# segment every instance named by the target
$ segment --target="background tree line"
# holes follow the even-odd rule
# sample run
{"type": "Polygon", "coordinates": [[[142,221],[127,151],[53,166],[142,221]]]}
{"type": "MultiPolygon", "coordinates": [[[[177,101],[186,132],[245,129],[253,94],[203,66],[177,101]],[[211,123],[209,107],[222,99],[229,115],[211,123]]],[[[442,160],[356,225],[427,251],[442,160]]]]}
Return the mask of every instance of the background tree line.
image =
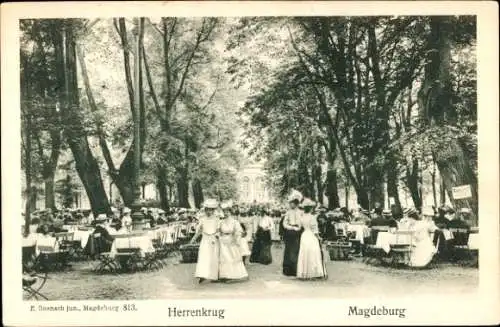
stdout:
{"type": "MultiPolygon", "coordinates": [[[[104,175],[109,176],[127,207],[136,204],[141,194],[141,185],[155,183],[164,209],[172,205],[189,207],[190,189],[198,208],[205,197],[233,198],[237,192],[236,172],[242,160],[237,140],[238,128],[233,122],[238,118],[244,132],[243,147],[252,155],[265,161],[269,184],[278,196],[284,196],[293,188],[318,201],[332,208],[341,206],[339,192],[353,190],[360,205],[366,209],[390,197],[401,207],[400,190],[407,189],[416,208],[422,207],[423,175],[440,176],[443,185],[432,184],[436,205],[448,196],[455,206],[469,205],[477,215],[477,177],[476,22],[473,16],[433,17],[248,17],[235,19],[207,18],[63,19],[21,20],[21,71],[22,167],[24,172],[27,218],[34,207],[35,184],[44,183],[45,207],[54,208],[56,193],[69,195],[74,184],[82,183],[94,213],[110,212],[110,201],[105,191],[104,175]],[[471,185],[472,198],[465,202],[454,200],[450,189],[459,185],[471,185]],[[65,177],[55,181],[58,172],[65,177]],[[71,159],[62,163],[62,156],[71,159]]],[[[68,205],[72,197],[65,196],[68,205]]]]}
{"type": "MultiPolygon", "coordinates": [[[[340,207],[338,188],[346,186],[355,190],[358,204],[365,208],[372,208],[375,202],[385,203],[386,197],[392,197],[396,205],[401,207],[399,188],[403,187],[409,191],[415,207],[422,207],[422,175],[430,170],[434,179],[438,171],[443,181],[441,187],[455,206],[470,206],[477,215],[477,119],[475,50],[476,46],[476,22],[473,16],[448,17],[290,17],[242,18],[232,29],[233,36],[227,44],[233,54],[229,71],[236,85],[247,85],[253,92],[240,111],[248,139],[260,139],[266,142],[245,144],[253,153],[266,158],[271,184],[279,194],[285,195],[292,187],[321,202],[325,193],[329,208],[340,207]],[[454,200],[451,192],[452,186],[471,185],[472,200],[454,200]],[[249,71],[262,76],[250,80],[246,77],[249,71]]],[[[444,193],[437,199],[437,190],[433,179],[435,205],[444,202],[444,193]]]]}
{"type": "Polygon", "coordinates": [[[235,192],[236,182],[235,172],[240,162],[240,155],[234,140],[234,131],[228,121],[236,108],[232,88],[225,77],[225,62],[219,57],[216,43],[225,27],[221,19],[211,18],[190,19],[180,18],[162,18],[156,21],[145,18],[130,19],[117,18],[92,20],[76,19],[21,20],[21,66],[22,166],[25,176],[26,209],[27,219],[34,206],[35,185],[43,181],[46,208],[56,208],[55,193],[68,194],[77,177],[83,186],[94,214],[110,211],[110,202],[105,191],[103,174],[107,174],[118,189],[125,206],[137,204],[142,184],[155,183],[164,209],[174,206],[189,207],[188,190],[193,189],[195,204],[199,207],[204,197],[231,198],[235,192]],[[59,159],[64,153],[72,159],[62,164],[59,159]],[[66,177],[55,181],[56,172],[62,172],[66,177]]]}

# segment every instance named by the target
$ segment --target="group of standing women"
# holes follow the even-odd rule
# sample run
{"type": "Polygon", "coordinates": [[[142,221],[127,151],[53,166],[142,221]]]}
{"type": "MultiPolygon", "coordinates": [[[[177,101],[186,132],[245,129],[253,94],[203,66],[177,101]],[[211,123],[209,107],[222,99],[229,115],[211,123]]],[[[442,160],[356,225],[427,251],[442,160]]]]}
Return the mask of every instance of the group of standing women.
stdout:
{"type": "Polygon", "coordinates": [[[206,280],[220,280],[224,281],[237,280],[243,280],[249,277],[243,261],[243,257],[248,247],[242,246],[242,238],[243,230],[240,224],[230,213],[230,208],[223,208],[223,215],[217,215],[216,210],[218,206],[217,201],[210,199],[205,202],[203,215],[199,217],[199,223],[197,227],[196,232],[191,241],[192,244],[202,235],[199,249],[195,275],[199,280],[200,283],[206,280]]]}
{"type": "Polygon", "coordinates": [[[327,278],[327,273],[324,261],[316,216],[312,214],[315,203],[311,200],[306,198],[301,204],[303,211],[299,210],[299,205],[301,194],[297,192],[292,194],[289,199],[290,208],[287,212],[283,220],[283,238],[285,246],[283,262],[283,274],[287,276],[295,276],[300,279],[318,279],[327,278]]]}
{"type": "MultiPolygon", "coordinates": [[[[199,282],[206,280],[220,280],[225,281],[244,280],[248,278],[244,260],[250,254],[250,262],[268,265],[272,263],[271,248],[272,244],[271,233],[274,226],[273,220],[265,215],[259,216],[256,223],[252,248],[250,252],[245,235],[246,231],[243,226],[234,216],[235,212],[231,213],[231,207],[222,207],[223,215],[217,215],[216,210],[218,206],[216,200],[207,200],[204,205],[204,213],[199,219],[198,227],[194,236],[191,241],[192,244],[202,235],[199,249],[195,277],[199,278],[199,282]]],[[[285,245],[282,271],[285,276],[293,276],[299,279],[322,279],[327,277],[320,237],[318,235],[318,226],[316,218],[312,213],[315,203],[309,199],[304,199],[301,204],[302,210],[298,209],[302,195],[298,192],[294,192],[289,199],[290,208],[286,213],[282,223],[283,231],[283,240],[285,245]]]]}

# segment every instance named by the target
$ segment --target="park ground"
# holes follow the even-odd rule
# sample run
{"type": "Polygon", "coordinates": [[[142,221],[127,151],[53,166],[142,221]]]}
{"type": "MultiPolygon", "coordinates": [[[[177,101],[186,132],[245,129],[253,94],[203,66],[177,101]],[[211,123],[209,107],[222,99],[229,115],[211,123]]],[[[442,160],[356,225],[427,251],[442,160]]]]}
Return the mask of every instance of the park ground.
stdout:
{"type": "Polygon", "coordinates": [[[345,298],[370,297],[379,295],[401,297],[410,297],[414,295],[436,294],[463,295],[477,291],[479,269],[448,264],[439,264],[424,270],[398,269],[367,264],[357,259],[349,261],[326,261],[329,277],[327,281],[299,281],[281,274],[282,247],[275,245],[272,252],[274,262],[270,265],[248,264],[247,269],[250,277],[248,281],[229,284],[219,283],[197,284],[193,276],[196,264],[183,264],[171,259],[163,269],[155,271],[116,275],[112,274],[97,275],[92,270],[96,262],[75,262],[70,270],[51,274],[42,292],[51,300],[118,300],[228,298],[250,299],[255,298],[345,298]]]}

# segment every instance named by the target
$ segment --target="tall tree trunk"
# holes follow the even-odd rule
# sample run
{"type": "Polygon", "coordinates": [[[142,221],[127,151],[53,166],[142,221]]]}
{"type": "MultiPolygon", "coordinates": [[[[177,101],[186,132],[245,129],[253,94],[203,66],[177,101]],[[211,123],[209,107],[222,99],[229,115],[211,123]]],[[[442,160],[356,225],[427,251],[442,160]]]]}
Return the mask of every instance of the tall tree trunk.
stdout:
{"type": "Polygon", "coordinates": [[[385,202],[384,185],[384,174],[381,172],[379,167],[371,167],[368,171],[368,175],[367,184],[370,190],[369,197],[369,207],[370,209],[374,207],[376,203],[380,203],[381,206],[383,206],[385,202]]]}
{"type": "Polygon", "coordinates": [[[345,207],[348,208],[349,208],[349,192],[350,186],[347,181],[345,185],[345,207]]]}
{"type": "Polygon", "coordinates": [[[394,203],[399,211],[401,208],[401,204],[399,196],[398,179],[399,181],[398,174],[397,163],[392,155],[388,155],[390,156],[387,167],[387,193],[388,197],[394,199],[394,203]]]}
{"type": "Polygon", "coordinates": [[[168,209],[169,211],[169,199],[167,190],[167,186],[165,172],[162,170],[160,170],[157,175],[157,187],[159,192],[160,198],[160,204],[162,209],[167,211],[168,209]]]}
{"type": "Polygon", "coordinates": [[[51,176],[46,176],[44,179],[44,183],[45,203],[45,208],[49,208],[53,210],[56,208],[55,202],[54,185],[54,174],[49,175],[51,176]]]}
{"type": "Polygon", "coordinates": [[[422,200],[419,188],[419,166],[418,161],[415,157],[412,161],[411,167],[407,167],[406,172],[406,183],[413,201],[414,205],[416,209],[420,210],[422,206],[422,200]]]}
{"type": "Polygon", "coordinates": [[[328,200],[328,209],[331,210],[340,207],[340,200],[338,195],[337,174],[336,170],[333,166],[330,163],[327,171],[326,184],[326,193],[328,200]]]}
{"type": "Polygon", "coordinates": [[[184,208],[188,208],[190,207],[189,202],[189,192],[188,173],[187,169],[183,167],[183,168],[178,169],[179,175],[179,176],[177,180],[178,206],[184,208]]]}
{"type": "Polygon", "coordinates": [[[439,188],[440,198],[440,205],[444,205],[446,202],[446,189],[445,187],[443,178],[440,176],[439,188]]]}
{"type": "Polygon", "coordinates": [[[431,177],[432,189],[433,199],[434,207],[436,208],[438,207],[437,200],[436,181],[436,165],[437,164],[433,163],[433,168],[431,173],[431,177]]]}
{"type": "Polygon", "coordinates": [[[71,20],[67,20],[62,33],[55,42],[56,48],[56,58],[58,75],[58,79],[62,85],[60,89],[65,91],[61,98],[61,103],[63,103],[63,117],[66,122],[71,122],[71,127],[63,129],[70,149],[73,155],[77,172],[83,184],[91,206],[92,211],[95,216],[101,213],[107,213],[111,214],[111,208],[105,191],[98,164],[91,151],[88,140],[81,122],[79,107],[79,99],[77,79],[76,54],[74,34],[71,20]]]}
{"type": "Polygon", "coordinates": [[[202,186],[200,180],[196,178],[193,183],[193,194],[194,196],[195,206],[197,209],[201,208],[204,198],[202,186]]]}
{"type": "MultiPolygon", "coordinates": [[[[419,92],[419,103],[421,115],[429,126],[437,126],[441,128],[446,128],[446,124],[451,125],[456,124],[456,113],[452,103],[451,62],[451,44],[450,35],[452,27],[448,17],[438,16],[431,16],[430,21],[431,29],[428,40],[428,55],[424,82],[419,92]]],[[[473,169],[465,150],[464,140],[458,136],[447,142],[445,150],[434,154],[434,158],[436,162],[446,190],[450,195],[452,187],[463,185],[470,185],[472,195],[471,199],[456,199],[450,198],[455,207],[463,206],[470,207],[473,211],[475,220],[477,219],[478,205],[477,177],[473,169]]]]}
{"type": "Polygon", "coordinates": [[[317,200],[322,206],[324,203],[324,185],[322,179],[322,170],[320,165],[318,165],[314,168],[316,169],[315,176],[316,181],[314,182],[316,183],[317,195],[318,199],[317,200]]]}

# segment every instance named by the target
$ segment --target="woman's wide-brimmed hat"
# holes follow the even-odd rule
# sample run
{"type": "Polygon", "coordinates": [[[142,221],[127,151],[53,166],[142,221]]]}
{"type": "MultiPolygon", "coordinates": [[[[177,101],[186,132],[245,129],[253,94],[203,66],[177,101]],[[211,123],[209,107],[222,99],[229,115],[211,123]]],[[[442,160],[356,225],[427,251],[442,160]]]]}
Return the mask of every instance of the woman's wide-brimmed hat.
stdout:
{"type": "Polygon", "coordinates": [[[292,202],[296,201],[301,202],[303,198],[303,196],[299,191],[295,190],[293,190],[290,194],[288,198],[288,202],[292,202]]]}
{"type": "Polygon", "coordinates": [[[98,222],[106,221],[107,219],[107,215],[102,213],[103,214],[99,214],[96,218],[95,220],[98,222]]]}
{"type": "Polygon", "coordinates": [[[460,211],[460,213],[467,214],[469,214],[473,211],[469,208],[461,208],[460,211]]]}
{"type": "Polygon", "coordinates": [[[301,207],[304,208],[309,207],[307,208],[314,207],[316,206],[316,203],[310,199],[309,198],[305,198],[301,204],[301,207]]]}
{"type": "Polygon", "coordinates": [[[123,209],[123,214],[126,214],[131,213],[131,209],[127,207],[126,207],[124,208],[123,209]]]}
{"type": "Polygon", "coordinates": [[[206,209],[216,209],[218,207],[218,203],[217,200],[213,199],[206,199],[203,206],[206,209]]]}
{"type": "Polygon", "coordinates": [[[403,215],[408,216],[414,214],[416,214],[417,213],[415,209],[410,207],[411,208],[405,208],[403,211],[403,215]]]}
{"type": "Polygon", "coordinates": [[[227,201],[225,201],[221,203],[221,207],[223,210],[227,210],[232,208],[233,206],[233,201],[229,200],[227,201]]]}

